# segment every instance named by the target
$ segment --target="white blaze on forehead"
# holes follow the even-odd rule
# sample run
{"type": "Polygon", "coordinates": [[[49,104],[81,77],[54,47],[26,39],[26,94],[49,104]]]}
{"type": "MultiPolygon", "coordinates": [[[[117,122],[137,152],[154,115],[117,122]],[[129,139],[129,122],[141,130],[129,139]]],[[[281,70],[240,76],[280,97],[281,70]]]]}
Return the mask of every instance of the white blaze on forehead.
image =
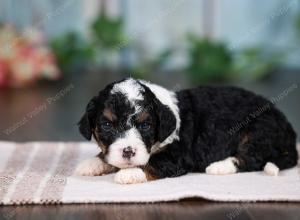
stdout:
{"type": "Polygon", "coordinates": [[[144,88],[135,80],[130,78],[123,81],[114,85],[111,91],[112,94],[118,93],[119,92],[123,94],[127,97],[130,102],[134,102],[136,100],[143,100],[143,96],[141,92],[145,91],[144,90],[144,88]]]}
{"type": "Polygon", "coordinates": [[[142,92],[144,92],[144,88],[135,80],[131,78],[130,78],[114,85],[111,91],[111,94],[120,93],[124,94],[128,100],[131,106],[134,107],[135,111],[133,114],[129,115],[128,114],[127,124],[130,124],[130,120],[132,117],[133,116],[139,113],[142,109],[136,102],[136,101],[143,100],[144,96],[143,98],[142,92]]]}

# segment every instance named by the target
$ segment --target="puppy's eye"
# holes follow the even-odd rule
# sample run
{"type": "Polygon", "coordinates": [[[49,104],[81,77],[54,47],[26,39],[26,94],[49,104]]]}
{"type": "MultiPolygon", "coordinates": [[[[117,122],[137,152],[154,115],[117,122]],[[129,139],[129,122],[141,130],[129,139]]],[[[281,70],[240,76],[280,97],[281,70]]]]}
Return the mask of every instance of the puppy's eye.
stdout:
{"type": "Polygon", "coordinates": [[[108,131],[112,129],[112,123],[108,122],[104,122],[102,123],[101,124],[101,129],[105,130],[103,131],[108,131]]]}
{"type": "Polygon", "coordinates": [[[142,124],[141,122],[138,126],[138,128],[144,131],[145,131],[149,130],[151,126],[150,123],[144,122],[142,124]]]}

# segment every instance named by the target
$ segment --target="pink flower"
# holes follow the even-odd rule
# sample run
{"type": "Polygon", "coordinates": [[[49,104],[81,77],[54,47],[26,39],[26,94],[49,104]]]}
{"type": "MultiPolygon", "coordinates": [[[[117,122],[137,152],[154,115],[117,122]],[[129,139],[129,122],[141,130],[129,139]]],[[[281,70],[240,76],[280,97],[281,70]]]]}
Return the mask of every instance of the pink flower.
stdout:
{"type": "Polygon", "coordinates": [[[16,87],[18,87],[30,84],[40,79],[49,79],[53,80],[59,78],[59,71],[55,61],[55,58],[53,54],[48,48],[43,45],[44,39],[41,33],[33,29],[19,34],[14,27],[9,25],[6,25],[0,29],[0,45],[4,45],[0,49],[0,88],[9,85],[16,87]]]}

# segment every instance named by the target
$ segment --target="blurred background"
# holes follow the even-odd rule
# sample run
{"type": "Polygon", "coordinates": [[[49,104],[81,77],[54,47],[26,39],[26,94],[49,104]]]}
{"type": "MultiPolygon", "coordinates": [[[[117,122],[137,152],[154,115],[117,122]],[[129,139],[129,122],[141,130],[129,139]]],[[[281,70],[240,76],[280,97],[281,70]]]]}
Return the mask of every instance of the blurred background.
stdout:
{"type": "Polygon", "coordinates": [[[127,77],[143,78],[175,90],[206,84],[221,85],[236,85],[261,94],[270,99],[284,112],[299,134],[300,130],[300,45],[300,0],[242,0],[238,1],[222,0],[154,0],[150,1],[126,0],[0,0],[0,140],[27,141],[43,140],[58,141],[67,141],[84,140],[80,137],[76,124],[82,115],[89,99],[110,82],[127,77]]]}

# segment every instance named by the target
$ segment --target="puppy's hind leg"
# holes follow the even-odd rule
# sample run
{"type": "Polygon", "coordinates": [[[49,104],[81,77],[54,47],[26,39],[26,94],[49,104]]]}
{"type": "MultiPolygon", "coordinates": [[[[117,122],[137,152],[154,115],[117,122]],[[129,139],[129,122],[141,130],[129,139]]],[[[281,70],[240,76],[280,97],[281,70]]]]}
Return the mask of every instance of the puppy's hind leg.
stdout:
{"type": "Polygon", "coordinates": [[[206,166],[206,170],[205,170],[207,174],[218,175],[234,174],[235,173],[238,171],[237,165],[238,161],[235,157],[229,157],[224,160],[220,161],[219,161],[212,163],[207,167],[206,166]]]}
{"type": "MultiPolygon", "coordinates": [[[[209,165],[206,169],[206,173],[208,174],[221,175],[237,173],[239,171],[249,171],[262,170],[265,163],[263,158],[263,154],[257,149],[258,143],[254,142],[253,140],[249,140],[249,134],[245,134],[240,136],[239,144],[237,148],[237,151],[234,156],[223,159],[225,160],[215,162],[209,165]]],[[[262,150],[263,148],[259,149],[262,150]]]]}
{"type": "MultiPolygon", "coordinates": [[[[255,131],[248,134],[246,140],[241,143],[240,144],[237,149],[236,156],[238,163],[237,163],[239,171],[243,172],[256,171],[260,171],[264,170],[266,165],[268,162],[273,162],[274,156],[277,152],[273,137],[269,136],[267,132],[257,132],[255,131]]],[[[277,165],[272,163],[274,168],[277,165]]],[[[267,167],[268,168],[270,167],[270,163],[267,167]]]]}

